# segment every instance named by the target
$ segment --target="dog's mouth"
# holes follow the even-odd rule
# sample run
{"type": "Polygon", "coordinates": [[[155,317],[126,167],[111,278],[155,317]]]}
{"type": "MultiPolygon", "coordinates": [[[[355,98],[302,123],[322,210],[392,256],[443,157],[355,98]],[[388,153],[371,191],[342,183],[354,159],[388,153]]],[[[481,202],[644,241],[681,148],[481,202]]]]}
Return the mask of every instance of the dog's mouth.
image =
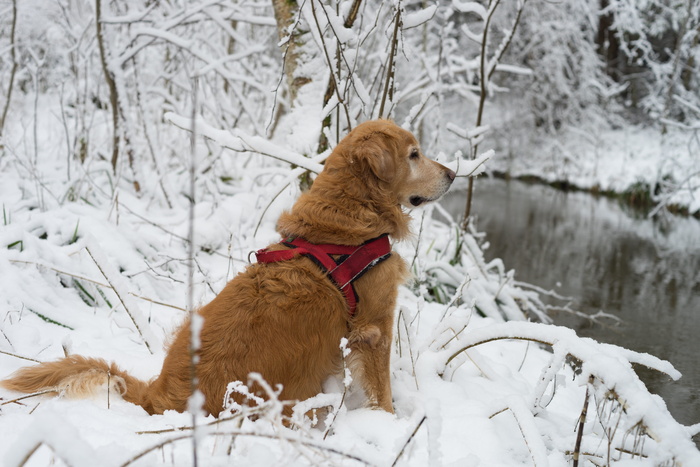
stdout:
{"type": "Polygon", "coordinates": [[[409,198],[409,200],[410,204],[416,207],[427,202],[431,201],[432,200],[423,197],[417,196],[413,196],[409,198]]]}

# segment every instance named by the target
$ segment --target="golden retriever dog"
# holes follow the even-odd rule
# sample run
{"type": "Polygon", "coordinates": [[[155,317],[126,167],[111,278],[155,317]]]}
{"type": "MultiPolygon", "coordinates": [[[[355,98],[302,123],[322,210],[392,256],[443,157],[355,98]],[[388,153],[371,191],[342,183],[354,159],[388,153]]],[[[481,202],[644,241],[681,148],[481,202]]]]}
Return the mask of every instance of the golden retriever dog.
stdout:
{"type": "MultiPolygon", "coordinates": [[[[362,273],[353,278],[354,298],[345,293],[309,255],[290,255],[282,260],[254,263],[228,283],[220,294],[197,312],[203,319],[196,367],[197,387],[205,395],[204,411],[217,417],[222,410],[228,382],[247,381],[251,372],[259,373],[271,386],[282,385],[280,399],[287,401],[303,400],[322,392],[322,382],[342,369],[341,339],[346,337],[351,351],[347,361],[354,378],[360,381],[371,407],[393,412],[390,378],[390,353],[394,312],[399,286],[408,276],[407,266],[399,256],[386,251],[382,261],[372,261],[362,273]]],[[[409,234],[409,215],[403,210],[436,200],[446,192],[455,178],[453,171],[425,157],[413,135],[388,120],[375,120],[358,125],[337,145],[309,191],[302,194],[290,210],[280,216],[277,228],[283,238],[300,238],[312,244],[358,247],[373,239],[389,236],[398,241],[409,234]]],[[[152,415],[168,410],[185,411],[193,389],[190,350],[190,325],[188,319],[176,333],[168,349],[160,375],[150,382],[142,382],[105,360],[75,356],[22,369],[0,384],[8,389],[28,393],[49,389],[65,395],[84,396],[109,383],[120,391],[125,400],[139,405],[152,415]]],[[[291,249],[287,242],[269,246],[267,252],[291,249]]],[[[235,402],[244,403],[242,396],[234,395],[235,402]]]]}

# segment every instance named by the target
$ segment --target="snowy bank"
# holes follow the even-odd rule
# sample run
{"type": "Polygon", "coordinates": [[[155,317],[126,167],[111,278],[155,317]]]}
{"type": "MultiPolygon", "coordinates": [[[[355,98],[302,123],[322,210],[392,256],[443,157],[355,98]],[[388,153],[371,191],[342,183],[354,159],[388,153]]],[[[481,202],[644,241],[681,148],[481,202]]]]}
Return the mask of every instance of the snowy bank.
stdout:
{"type": "Polygon", "coordinates": [[[700,214],[700,160],[697,156],[698,146],[693,134],[677,128],[669,128],[665,135],[659,129],[630,125],[619,129],[608,128],[595,132],[570,129],[562,134],[530,140],[530,136],[524,136],[522,141],[516,136],[510,142],[508,137],[498,140],[499,151],[490,168],[513,177],[535,177],[547,183],[564,184],[586,190],[622,194],[627,193],[648,196],[657,207],[672,206],[686,208],[690,214],[700,214]]]}

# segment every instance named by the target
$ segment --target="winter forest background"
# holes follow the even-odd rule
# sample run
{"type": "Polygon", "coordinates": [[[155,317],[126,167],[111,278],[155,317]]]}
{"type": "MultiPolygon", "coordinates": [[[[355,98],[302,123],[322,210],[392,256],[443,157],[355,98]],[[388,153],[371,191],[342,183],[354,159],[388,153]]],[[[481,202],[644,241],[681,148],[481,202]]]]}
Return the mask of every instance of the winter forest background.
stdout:
{"type": "MultiPolygon", "coordinates": [[[[159,373],[166,338],[191,308],[208,301],[248,263],[248,253],[276,241],[275,220],[311,182],[334,145],[357,123],[376,117],[391,118],[417,135],[426,154],[458,170],[467,214],[474,174],[486,171],[615,194],[646,203],[655,216],[671,211],[700,214],[700,0],[497,1],[227,0],[180,1],[86,0],[0,0],[0,304],[0,378],[33,361],[49,361],[70,352],[107,358],[145,380],[159,373]]],[[[365,409],[348,379],[329,382],[326,393],[299,404],[298,413],[330,406],[317,424],[299,415],[292,430],[282,424],[280,406],[271,387],[269,402],[217,419],[173,413],[150,417],[106,390],[92,401],[0,394],[0,465],[309,465],[698,465],[700,455],[691,438],[700,428],[676,423],[661,398],[648,392],[631,366],[637,363],[680,378],[673,366],[652,356],[578,337],[571,330],[551,325],[539,288],[521,283],[501,260],[485,261],[478,227],[450,215],[438,205],[414,212],[413,240],[394,245],[410,265],[415,278],[400,291],[392,369],[396,416],[365,409]]]]}

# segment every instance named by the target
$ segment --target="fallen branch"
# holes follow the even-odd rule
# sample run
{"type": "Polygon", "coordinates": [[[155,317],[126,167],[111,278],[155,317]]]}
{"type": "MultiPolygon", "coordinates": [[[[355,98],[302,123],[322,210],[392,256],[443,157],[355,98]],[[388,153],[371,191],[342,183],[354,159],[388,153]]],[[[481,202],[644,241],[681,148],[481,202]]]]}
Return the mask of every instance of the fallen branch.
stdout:
{"type": "MultiPolygon", "coordinates": [[[[510,321],[472,331],[460,349],[452,353],[445,361],[445,367],[461,353],[471,348],[490,342],[501,340],[520,340],[531,341],[553,347],[558,344],[566,345],[568,354],[581,361],[586,361],[585,355],[590,351],[586,341],[578,337],[573,330],[563,327],[537,323],[519,322],[510,321]]],[[[610,344],[596,344],[599,349],[617,353],[631,363],[636,363],[666,374],[675,380],[679,379],[681,375],[670,363],[648,354],[644,354],[610,344]]]]}

